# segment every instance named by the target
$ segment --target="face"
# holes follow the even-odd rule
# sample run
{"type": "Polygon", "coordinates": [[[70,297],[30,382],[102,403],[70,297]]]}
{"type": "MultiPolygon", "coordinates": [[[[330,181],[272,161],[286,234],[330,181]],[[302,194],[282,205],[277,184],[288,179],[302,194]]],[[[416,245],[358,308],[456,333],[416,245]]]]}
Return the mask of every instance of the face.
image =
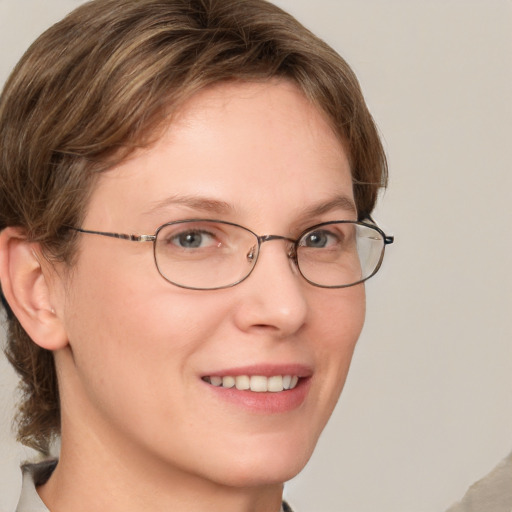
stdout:
{"type": "MultiPolygon", "coordinates": [[[[288,257],[283,239],[263,243],[257,266],[247,279],[233,288],[204,291],[182,289],[165,281],[156,270],[150,242],[140,243],[85,234],[80,238],[78,259],[64,286],[66,293],[59,310],[70,344],[57,358],[62,389],[63,441],[75,432],[100,444],[120,458],[129,455],[148,467],[153,463],[169,470],[232,486],[260,485],[286,481],[305,465],[342,389],[364,317],[364,286],[328,290],[307,284],[288,257]],[[238,377],[241,385],[253,376],[254,385],[279,381],[260,377],[298,376],[295,389],[263,393],[211,385],[221,377],[238,377]]],[[[241,224],[260,235],[272,234],[295,238],[309,226],[330,220],[356,219],[348,157],[323,116],[292,84],[276,82],[264,84],[224,84],[202,91],[186,104],[157,143],[101,176],[91,198],[83,229],[152,235],[158,226],[170,221],[198,218],[215,219],[241,224]]]]}

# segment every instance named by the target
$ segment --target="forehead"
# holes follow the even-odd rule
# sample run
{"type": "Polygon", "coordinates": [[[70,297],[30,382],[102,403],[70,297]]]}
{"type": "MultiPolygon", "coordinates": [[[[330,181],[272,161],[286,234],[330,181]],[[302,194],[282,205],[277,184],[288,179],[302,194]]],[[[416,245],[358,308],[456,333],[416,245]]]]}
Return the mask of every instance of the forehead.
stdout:
{"type": "MultiPolygon", "coordinates": [[[[346,196],[353,201],[350,167],[343,147],[331,128],[323,112],[313,105],[295,85],[287,82],[272,81],[267,83],[225,83],[208,88],[196,94],[180,108],[155,144],[134,154],[130,159],[102,175],[91,198],[90,215],[102,219],[115,217],[119,219],[137,211],[144,214],[172,204],[172,198],[177,198],[181,207],[185,202],[178,199],[185,197],[211,199],[239,212],[258,211],[264,207],[272,209],[287,205],[291,210],[315,200],[331,200],[337,196],[346,196]]],[[[184,206],[190,206],[195,201],[190,201],[184,206]]]]}
{"type": "Polygon", "coordinates": [[[194,145],[195,152],[213,149],[207,144],[216,138],[219,151],[226,151],[225,142],[231,142],[230,149],[235,155],[238,147],[243,147],[252,139],[254,145],[261,144],[268,150],[279,148],[283,153],[286,148],[283,144],[284,139],[276,138],[276,129],[281,128],[281,134],[286,136],[286,147],[292,148],[294,142],[305,150],[303,137],[307,136],[308,142],[326,152],[326,160],[335,155],[345,157],[345,141],[341,139],[331,127],[331,121],[326,113],[307,98],[295,83],[281,79],[272,79],[266,82],[222,82],[203,89],[184,102],[172,115],[157,146],[174,143],[183,147],[194,145]],[[202,130],[203,144],[197,144],[197,133],[202,130]]]}

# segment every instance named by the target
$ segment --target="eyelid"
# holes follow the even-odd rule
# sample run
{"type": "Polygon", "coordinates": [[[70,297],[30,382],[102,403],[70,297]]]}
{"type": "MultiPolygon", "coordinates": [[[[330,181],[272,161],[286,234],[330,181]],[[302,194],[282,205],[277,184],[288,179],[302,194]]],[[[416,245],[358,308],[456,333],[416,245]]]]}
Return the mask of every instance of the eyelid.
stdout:
{"type": "Polygon", "coordinates": [[[320,219],[316,221],[309,222],[301,229],[297,230],[293,230],[296,236],[291,236],[291,238],[298,240],[303,237],[307,234],[315,231],[324,229],[328,229],[329,223],[343,221],[356,222],[350,219],[338,218],[333,218],[331,217],[327,219],[320,219]]]}
{"type": "Polygon", "coordinates": [[[174,220],[169,221],[164,223],[159,227],[166,227],[167,229],[171,229],[176,228],[177,232],[192,231],[201,231],[205,223],[207,223],[216,229],[221,229],[223,223],[230,223],[216,218],[215,219],[191,217],[189,218],[181,218],[174,220]]]}
{"type": "MultiPolygon", "coordinates": [[[[212,221],[206,221],[212,225],[205,225],[205,221],[197,220],[197,222],[192,221],[192,222],[187,221],[187,222],[180,221],[167,223],[163,225],[166,230],[171,237],[180,236],[184,234],[191,233],[197,233],[207,235],[214,237],[217,233],[222,232],[221,228],[216,226],[212,221]]],[[[223,226],[220,223],[219,226],[223,226]]]]}
{"type": "Polygon", "coordinates": [[[346,211],[337,211],[317,216],[309,217],[307,219],[303,219],[295,225],[295,229],[291,229],[290,231],[298,236],[300,236],[320,225],[338,221],[357,222],[357,218],[346,211]]]}

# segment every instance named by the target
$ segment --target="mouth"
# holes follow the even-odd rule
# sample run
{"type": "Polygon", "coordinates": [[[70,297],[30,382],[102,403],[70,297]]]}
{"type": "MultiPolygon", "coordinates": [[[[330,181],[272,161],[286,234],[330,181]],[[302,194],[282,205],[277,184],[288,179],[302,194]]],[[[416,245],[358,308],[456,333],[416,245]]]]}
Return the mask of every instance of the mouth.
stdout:
{"type": "Polygon", "coordinates": [[[208,376],[202,377],[203,381],[213,386],[229,389],[234,388],[241,391],[249,391],[257,393],[267,393],[265,392],[276,393],[295,389],[301,379],[298,375],[275,375],[269,376],[257,375],[217,376],[208,376]]]}
{"type": "Polygon", "coordinates": [[[201,376],[201,382],[212,391],[208,396],[246,410],[252,413],[263,414],[279,414],[293,411],[299,408],[305,402],[310,390],[313,374],[313,370],[310,366],[301,364],[266,364],[262,363],[232,368],[217,369],[214,373],[206,373],[201,376]]]}

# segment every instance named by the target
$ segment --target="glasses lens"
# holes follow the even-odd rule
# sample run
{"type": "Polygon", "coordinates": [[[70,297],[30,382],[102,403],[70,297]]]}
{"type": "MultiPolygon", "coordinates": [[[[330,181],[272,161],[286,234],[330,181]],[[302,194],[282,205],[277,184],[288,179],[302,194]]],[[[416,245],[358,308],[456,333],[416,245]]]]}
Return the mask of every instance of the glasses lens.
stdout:
{"type": "Polygon", "coordinates": [[[368,225],[362,223],[343,221],[322,224],[305,233],[299,240],[297,250],[297,260],[300,271],[305,278],[313,284],[324,287],[346,287],[364,281],[373,275],[378,269],[382,260],[384,245],[384,238],[380,231],[368,225]]]}
{"type": "Polygon", "coordinates": [[[241,226],[217,221],[190,220],[170,223],[159,228],[154,248],[155,259],[157,267],[162,276],[170,282],[179,286],[195,289],[213,289],[227,287],[237,283],[246,278],[254,267],[259,247],[257,236],[241,226]]]}

